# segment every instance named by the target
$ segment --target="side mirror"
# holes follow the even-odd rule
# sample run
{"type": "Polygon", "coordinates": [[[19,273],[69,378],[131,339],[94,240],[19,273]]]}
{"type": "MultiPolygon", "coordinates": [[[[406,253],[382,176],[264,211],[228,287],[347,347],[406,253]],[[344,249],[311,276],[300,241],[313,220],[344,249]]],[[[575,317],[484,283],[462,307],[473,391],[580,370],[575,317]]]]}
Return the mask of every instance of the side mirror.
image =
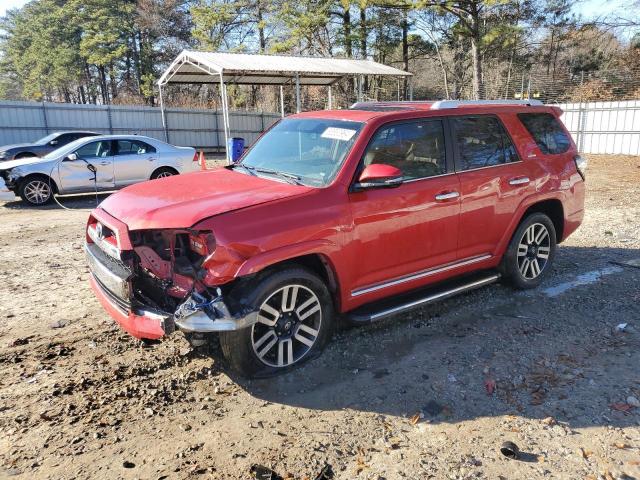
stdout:
{"type": "Polygon", "coordinates": [[[54,146],[58,144],[59,143],[58,140],[54,140],[56,139],[52,140],[48,143],[52,146],[54,146]]]}
{"type": "Polygon", "coordinates": [[[371,164],[364,169],[354,187],[356,191],[375,188],[391,188],[396,187],[402,184],[403,178],[401,170],[393,166],[385,164],[371,164]]]}
{"type": "Polygon", "coordinates": [[[63,161],[76,161],[78,158],[77,154],[75,153],[70,153],[65,157],[63,161]]]}

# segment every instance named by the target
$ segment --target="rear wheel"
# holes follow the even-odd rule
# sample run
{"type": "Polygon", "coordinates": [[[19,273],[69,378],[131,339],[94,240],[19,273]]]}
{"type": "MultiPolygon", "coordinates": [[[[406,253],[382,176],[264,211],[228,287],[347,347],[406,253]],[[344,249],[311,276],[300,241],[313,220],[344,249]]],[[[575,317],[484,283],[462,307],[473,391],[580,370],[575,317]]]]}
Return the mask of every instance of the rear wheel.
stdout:
{"type": "Polygon", "coordinates": [[[19,191],[19,195],[25,203],[35,206],[43,205],[49,203],[53,197],[53,184],[46,176],[33,176],[26,179],[20,184],[19,191]]]}
{"type": "Polygon", "coordinates": [[[504,272],[513,285],[521,289],[528,289],[537,287],[541,282],[544,276],[550,271],[556,250],[556,233],[554,225],[550,218],[542,213],[533,213],[525,218],[515,232],[503,259],[504,272]]]}
{"type": "Polygon", "coordinates": [[[151,176],[150,179],[155,179],[168,177],[180,174],[176,170],[169,167],[163,167],[154,171],[151,176]]]}
{"type": "Polygon", "coordinates": [[[233,332],[224,332],[220,334],[220,341],[223,353],[234,370],[247,377],[258,376],[267,376],[287,370],[311,358],[322,350],[333,333],[334,318],[333,305],[329,292],[322,280],[311,272],[301,267],[292,267],[265,275],[241,287],[239,292],[234,292],[235,301],[243,308],[257,312],[257,323],[245,329],[233,332]]]}

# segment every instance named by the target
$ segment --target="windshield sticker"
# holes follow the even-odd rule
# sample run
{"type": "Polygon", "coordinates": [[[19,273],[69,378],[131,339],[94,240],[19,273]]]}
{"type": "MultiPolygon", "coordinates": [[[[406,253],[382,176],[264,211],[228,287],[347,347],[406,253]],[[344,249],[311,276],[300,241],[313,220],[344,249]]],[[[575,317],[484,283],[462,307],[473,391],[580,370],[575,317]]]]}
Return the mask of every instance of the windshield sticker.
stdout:
{"type": "Polygon", "coordinates": [[[321,135],[322,138],[326,138],[336,140],[345,141],[349,141],[353,137],[356,132],[356,130],[334,127],[328,127],[321,135]]]}

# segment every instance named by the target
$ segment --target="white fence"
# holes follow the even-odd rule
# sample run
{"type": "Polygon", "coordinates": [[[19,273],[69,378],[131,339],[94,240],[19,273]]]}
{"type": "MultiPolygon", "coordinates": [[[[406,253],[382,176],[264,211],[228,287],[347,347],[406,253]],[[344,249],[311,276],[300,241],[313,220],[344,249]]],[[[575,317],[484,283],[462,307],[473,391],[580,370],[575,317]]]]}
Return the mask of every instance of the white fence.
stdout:
{"type": "Polygon", "coordinates": [[[564,111],[562,119],[573,136],[580,152],[596,154],[617,154],[640,155],[640,99],[630,101],[592,102],[558,104],[564,111]]]}
{"type": "MultiPolygon", "coordinates": [[[[50,133],[63,130],[88,130],[106,134],[136,134],[150,136],[176,145],[189,146],[207,150],[219,150],[224,148],[224,131],[221,111],[201,109],[166,109],[166,133],[163,127],[160,109],[155,107],[135,106],[116,106],[0,101],[0,146],[13,143],[32,142],[50,133]]],[[[251,144],[260,134],[275,121],[280,118],[280,114],[268,113],[231,111],[230,115],[231,135],[245,138],[247,144],[251,144]]]]}
{"type": "MultiPolygon", "coordinates": [[[[221,150],[224,146],[222,112],[203,109],[166,109],[167,126],[166,138],[159,108],[139,106],[113,106],[1,101],[0,106],[0,145],[33,141],[55,131],[66,130],[91,130],[100,133],[121,133],[147,135],[178,145],[189,146],[207,150],[221,150]]],[[[586,153],[598,153],[640,155],[640,100],[631,101],[574,103],[558,104],[564,111],[562,119],[572,134],[580,151],[586,153]]],[[[247,144],[251,144],[264,130],[281,116],[275,113],[243,112],[230,112],[231,135],[245,138],[247,144]]]]}

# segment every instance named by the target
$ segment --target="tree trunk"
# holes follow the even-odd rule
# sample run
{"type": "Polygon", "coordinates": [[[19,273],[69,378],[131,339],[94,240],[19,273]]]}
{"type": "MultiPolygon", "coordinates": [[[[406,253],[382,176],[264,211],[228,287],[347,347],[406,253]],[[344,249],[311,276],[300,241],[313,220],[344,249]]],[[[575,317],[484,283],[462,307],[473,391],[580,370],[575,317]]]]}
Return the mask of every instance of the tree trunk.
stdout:
{"type": "Polygon", "coordinates": [[[476,100],[484,99],[484,90],[482,78],[482,61],[480,51],[481,36],[480,21],[480,15],[476,5],[474,3],[474,9],[469,16],[469,20],[471,32],[471,45],[472,67],[473,76],[472,81],[473,91],[473,95],[476,100]]]}
{"type": "Polygon", "coordinates": [[[349,5],[344,8],[343,17],[343,29],[345,52],[347,58],[353,58],[353,51],[351,33],[351,19],[349,5]]]}
{"type": "MultiPolygon", "coordinates": [[[[403,70],[408,72],[409,70],[408,38],[408,13],[406,9],[403,9],[402,14],[401,26],[402,30],[402,52],[403,70]]],[[[403,79],[403,97],[406,101],[408,98],[408,77],[405,76],[403,79]]]]}
{"type": "Polygon", "coordinates": [[[259,43],[260,49],[260,53],[264,53],[266,49],[266,40],[264,28],[263,23],[263,11],[261,1],[257,0],[256,5],[256,16],[258,24],[259,43]]]}
{"type": "MultiPolygon", "coordinates": [[[[367,59],[367,43],[368,33],[367,28],[366,5],[364,2],[360,7],[360,26],[359,30],[360,52],[362,59],[367,59]]],[[[363,87],[363,91],[366,92],[368,91],[368,77],[364,75],[363,87]]]]}

